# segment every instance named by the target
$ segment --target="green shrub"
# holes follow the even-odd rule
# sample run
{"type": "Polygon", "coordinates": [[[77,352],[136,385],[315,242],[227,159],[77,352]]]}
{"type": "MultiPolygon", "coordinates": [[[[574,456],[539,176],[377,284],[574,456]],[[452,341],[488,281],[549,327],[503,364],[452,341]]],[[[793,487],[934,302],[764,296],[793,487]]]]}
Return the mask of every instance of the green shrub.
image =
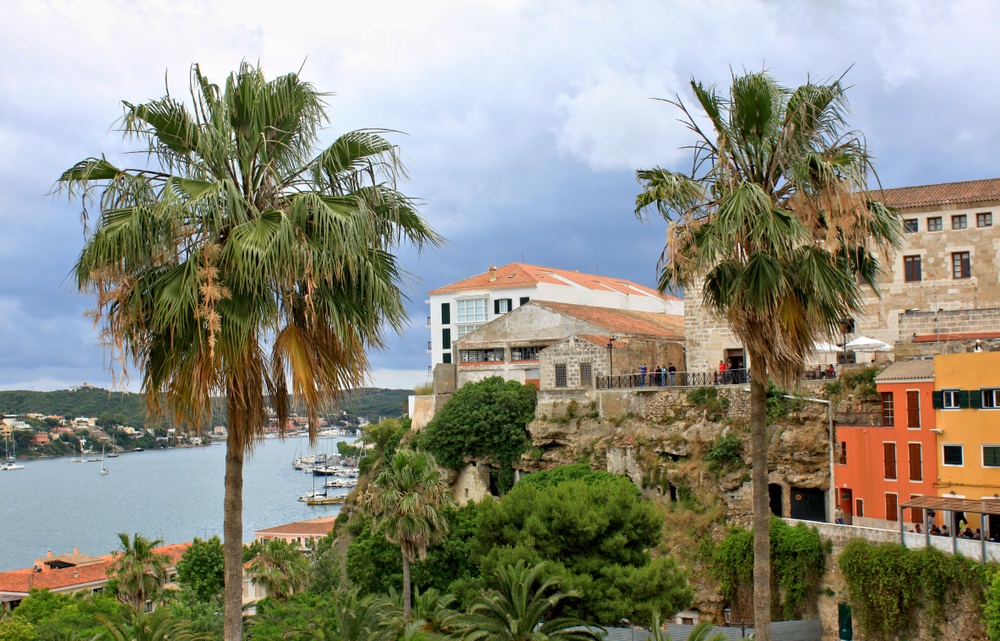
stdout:
{"type": "Polygon", "coordinates": [[[709,465],[709,469],[714,473],[721,475],[738,468],[745,466],[742,456],[742,443],[734,434],[729,434],[717,440],[705,458],[709,465]]]}
{"type": "Polygon", "coordinates": [[[718,391],[715,387],[706,387],[698,387],[688,392],[688,400],[697,407],[704,410],[706,414],[706,418],[713,421],[720,420],[725,417],[729,404],[728,398],[719,396],[718,391]]]}

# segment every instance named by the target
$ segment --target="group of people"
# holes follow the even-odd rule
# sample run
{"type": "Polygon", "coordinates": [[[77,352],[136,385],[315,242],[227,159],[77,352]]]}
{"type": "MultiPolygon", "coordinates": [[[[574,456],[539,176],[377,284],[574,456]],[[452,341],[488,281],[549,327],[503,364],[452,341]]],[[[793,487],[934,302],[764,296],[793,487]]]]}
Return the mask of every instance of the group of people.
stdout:
{"type": "Polygon", "coordinates": [[[821,364],[817,364],[814,369],[806,369],[806,378],[809,380],[836,379],[836,370],[833,364],[828,364],[825,369],[821,364]]]}
{"type": "MultiPolygon", "coordinates": [[[[963,512],[957,512],[954,516],[957,522],[957,527],[955,531],[955,537],[970,540],[982,540],[983,534],[979,528],[972,529],[967,522],[963,512]]],[[[935,522],[936,514],[934,510],[929,510],[927,516],[927,520],[929,527],[928,534],[938,536],[951,537],[952,533],[947,524],[944,524],[939,527],[935,522]]],[[[1000,542],[1000,533],[990,535],[987,540],[994,542],[1000,542]]],[[[924,533],[919,522],[911,532],[918,534],[924,533]]]]}
{"type": "Polygon", "coordinates": [[[673,363],[669,363],[667,367],[657,366],[650,371],[645,363],[639,367],[640,386],[646,387],[648,381],[649,386],[673,386],[675,382],[677,370],[673,363]]]}

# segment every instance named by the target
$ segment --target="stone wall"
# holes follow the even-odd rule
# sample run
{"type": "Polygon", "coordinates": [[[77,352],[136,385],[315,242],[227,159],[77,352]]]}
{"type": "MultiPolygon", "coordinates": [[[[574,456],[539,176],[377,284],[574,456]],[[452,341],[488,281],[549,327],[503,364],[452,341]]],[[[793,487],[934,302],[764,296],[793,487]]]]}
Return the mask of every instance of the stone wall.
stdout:
{"type": "Polygon", "coordinates": [[[544,349],[539,355],[538,367],[540,372],[539,386],[541,390],[556,389],[555,365],[566,365],[566,389],[581,389],[594,388],[596,376],[608,376],[609,359],[607,348],[598,346],[591,342],[575,336],[571,336],[544,349]],[[581,364],[590,364],[591,376],[587,381],[581,378],[581,364]]]}
{"type": "MultiPolygon", "coordinates": [[[[827,558],[827,570],[818,588],[820,595],[818,599],[819,612],[824,641],[838,641],[838,604],[848,603],[847,586],[837,560],[849,541],[860,538],[872,543],[900,544],[900,530],[883,529],[826,523],[817,523],[785,519],[791,526],[801,522],[817,530],[822,539],[831,542],[832,552],[827,558]]],[[[981,620],[981,612],[967,595],[946,607],[945,639],[961,639],[965,641],[986,641],[985,630],[981,620]]],[[[954,540],[955,544],[961,546],[959,552],[970,558],[980,559],[981,541],[954,540]]],[[[922,618],[918,617],[918,630],[912,641],[929,641],[938,638],[925,624],[922,618]]],[[[926,536],[906,532],[904,536],[907,548],[918,548],[926,545],[926,536]]],[[[944,537],[930,537],[932,544],[943,551],[950,552],[952,540],[944,537]]],[[[1000,544],[987,543],[988,559],[993,560],[1000,555],[1000,544]]],[[[854,619],[854,640],[866,641],[854,619]]]]}
{"type": "MultiPolygon", "coordinates": [[[[892,344],[913,334],[913,330],[903,329],[904,317],[914,313],[932,314],[939,311],[971,310],[995,312],[1000,295],[1000,202],[985,202],[970,206],[966,204],[904,209],[900,212],[902,219],[915,221],[918,231],[904,234],[902,250],[891,253],[885,266],[888,272],[880,285],[881,299],[865,289],[865,312],[855,318],[855,333],[847,338],[864,335],[892,344]],[[952,272],[952,257],[955,252],[969,252],[971,277],[955,279],[952,272]],[[904,257],[921,257],[921,280],[914,282],[905,282],[904,257]],[[978,228],[976,213],[993,212],[993,225],[978,228]],[[952,229],[950,218],[955,215],[966,215],[968,229],[952,229]],[[928,218],[942,218],[942,231],[928,231],[928,218]]],[[[711,315],[702,303],[701,286],[699,282],[685,290],[685,333],[688,344],[687,362],[690,371],[708,371],[723,357],[726,349],[739,347],[739,343],[729,330],[724,320],[711,315]]],[[[990,321],[985,315],[982,319],[968,318],[973,324],[990,321]]],[[[974,329],[955,329],[949,331],[978,331],[974,329]]],[[[994,320],[992,330],[998,329],[994,320]]]]}

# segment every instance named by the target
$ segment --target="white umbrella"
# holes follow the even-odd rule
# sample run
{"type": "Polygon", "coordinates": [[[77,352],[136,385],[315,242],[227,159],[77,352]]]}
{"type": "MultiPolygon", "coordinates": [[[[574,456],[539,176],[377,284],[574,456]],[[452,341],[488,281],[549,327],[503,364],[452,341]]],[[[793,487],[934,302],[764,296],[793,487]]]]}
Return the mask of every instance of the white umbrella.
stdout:
{"type": "Polygon", "coordinates": [[[834,353],[839,352],[841,348],[834,344],[824,341],[816,341],[813,346],[813,352],[818,353],[834,353]]]}
{"type": "Polygon", "coordinates": [[[846,348],[852,350],[866,352],[887,351],[891,351],[892,347],[886,343],[880,340],[863,336],[860,336],[846,344],[846,348]]]}

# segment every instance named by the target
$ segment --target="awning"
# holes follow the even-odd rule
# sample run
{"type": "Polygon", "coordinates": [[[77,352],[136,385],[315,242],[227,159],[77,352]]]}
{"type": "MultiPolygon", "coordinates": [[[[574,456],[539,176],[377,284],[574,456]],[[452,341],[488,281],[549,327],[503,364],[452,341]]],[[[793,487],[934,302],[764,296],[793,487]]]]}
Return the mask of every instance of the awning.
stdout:
{"type": "Polygon", "coordinates": [[[863,336],[860,336],[846,344],[846,349],[865,352],[878,351],[889,351],[893,348],[885,342],[876,339],[863,336]]]}
{"type": "Polygon", "coordinates": [[[901,508],[916,508],[958,512],[966,512],[976,514],[987,514],[1000,515],[1000,498],[992,499],[971,499],[929,496],[921,496],[912,498],[901,504],[901,508]]]}

